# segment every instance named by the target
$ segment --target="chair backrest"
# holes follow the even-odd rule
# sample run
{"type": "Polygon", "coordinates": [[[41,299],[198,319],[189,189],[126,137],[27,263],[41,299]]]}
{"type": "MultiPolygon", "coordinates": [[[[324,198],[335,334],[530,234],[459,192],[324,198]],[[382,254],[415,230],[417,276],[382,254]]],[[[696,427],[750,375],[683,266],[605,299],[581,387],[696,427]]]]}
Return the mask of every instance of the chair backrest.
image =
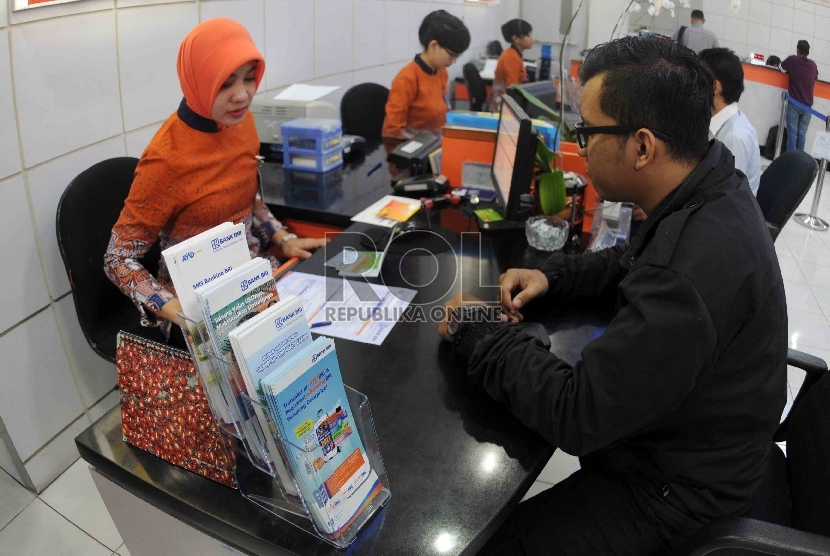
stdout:
{"type": "Polygon", "coordinates": [[[796,406],[792,407],[787,434],[787,456],[792,503],[792,525],[799,530],[830,537],[830,474],[828,470],[830,466],[830,373],[825,373],[806,393],[796,406]]]}
{"type": "Polygon", "coordinates": [[[463,73],[470,98],[470,110],[475,111],[481,111],[486,98],[486,88],[478,70],[472,63],[466,63],[463,67],[463,73]]]}
{"type": "Polygon", "coordinates": [[[488,43],[486,51],[488,56],[499,56],[503,53],[503,48],[501,42],[497,40],[494,40],[488,43]]]}
{"type": "Polygon", "coordinates": [[[780,230],[785,225],[805,196],[817,174],[819,168],[811,155],[802,150],[794,150],[783,154],[773,161],[767,169],[762,173],[757,194],[757,200],[766,221],[780,230]]]}
{"type": "MultiPolygon", "coordinates": [[[[106,276],[103,269],[103,259],[111,234],[112,228],[119,216],[129,192],[138,160],[130,157],[121,157],[103,161],[94,165],[74,178],[64,192],[59,202],[56,217],[57,237],[60,250],[72,289],[75,306],[81,328],[91,347],[104,358],[114,360],[114,354],[99,348],[100,341],[113,333],[112,326],[118,323],[114,316],[127,312],[137,320],[138,314],[130,299],[122,293],[106,276]]],[[[160,254],[157,242],[141,262],[153,273],[157,272],[160,254]]]]}
{"type": "Polygon", "coordinates": [[[388,100],[389,89],[381,85],[373,83],[363,83],[352,87],[346,92],[341,101],[340,111],[344,133],[361,136],[368,140],[380,140],[382,136],[382,129],[385,116],[385,106],[388,100]]]}

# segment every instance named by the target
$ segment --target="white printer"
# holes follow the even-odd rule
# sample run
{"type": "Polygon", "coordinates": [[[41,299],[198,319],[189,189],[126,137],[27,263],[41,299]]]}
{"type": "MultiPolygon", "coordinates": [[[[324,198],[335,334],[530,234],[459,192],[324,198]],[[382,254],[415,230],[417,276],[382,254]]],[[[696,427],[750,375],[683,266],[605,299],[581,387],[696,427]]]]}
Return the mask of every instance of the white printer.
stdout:
{"type": "Polygon", "coordinates": [[[271,98],[261,98],[255,97],[250,107],[254,118],[260,142],[272,144],[282,144],[281,131],[281,125],[290,120],[303,117],[307,118],[340,119],[338,109],[331,103],[320,101],[278,100],[271,98]]]}

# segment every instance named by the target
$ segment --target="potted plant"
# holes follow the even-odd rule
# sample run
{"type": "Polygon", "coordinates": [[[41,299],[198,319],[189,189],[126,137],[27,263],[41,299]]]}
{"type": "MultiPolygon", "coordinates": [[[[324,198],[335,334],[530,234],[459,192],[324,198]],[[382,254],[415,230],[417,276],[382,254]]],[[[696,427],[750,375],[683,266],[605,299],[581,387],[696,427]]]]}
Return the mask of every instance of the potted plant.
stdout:
{"type": "Polygon", "coordinates": [[[542,214],[528,219],[526,225],[526,233],[529,244],[534,248],[545,251],[553,251],[561,248],[567,239],[570,226],[561,216],[567,217],[567,205],[566,184],[563,170],[556,165],[561,155],[550,150],[540,136],[537,146],[536,164],[537,168],[536,190],[537,204],[542,214]]]}

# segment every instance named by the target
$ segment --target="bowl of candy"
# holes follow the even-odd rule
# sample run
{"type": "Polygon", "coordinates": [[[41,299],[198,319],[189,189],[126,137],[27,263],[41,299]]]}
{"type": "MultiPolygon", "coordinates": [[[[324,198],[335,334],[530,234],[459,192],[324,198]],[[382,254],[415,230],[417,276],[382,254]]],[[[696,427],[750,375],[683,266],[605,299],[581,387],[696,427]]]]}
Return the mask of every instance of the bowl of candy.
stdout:
{"type": "Polygon", "coordinates": [[[526,222],[525,229],[528,242],[533,248],[543,251],[555,251],[561,249],[565,244],[569,234],[569,226],[568,222],[556,216],[550,216],[540,215],[529,218],[526,222]]]}

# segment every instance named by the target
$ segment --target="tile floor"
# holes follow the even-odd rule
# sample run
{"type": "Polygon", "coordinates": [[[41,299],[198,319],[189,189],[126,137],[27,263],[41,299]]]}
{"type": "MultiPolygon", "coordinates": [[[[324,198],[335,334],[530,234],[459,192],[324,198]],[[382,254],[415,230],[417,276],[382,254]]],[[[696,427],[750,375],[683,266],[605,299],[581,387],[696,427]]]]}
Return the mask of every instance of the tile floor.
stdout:
{"type": "MultiPolygon", "coordinates": [[[[0,556],[38,556],[49,555],[74,556],[125,556],[129,554],[97,491],[84,461],[79,459],[38,497],[23,488],[7,474],[0,469],[0,556]]],[[[823,233],[813,232],[794,222],[788,222],[775,244],[784,279],[788,303],[790,346],[830,361],[830,232],[823,233]]],[[[557,451],[528,493],[528,497],[548,488],[579,468],[577,459],[557,451]]],[[[789,387],[787,411],[794,395],[803,381],[803,372],[791,367],[788,371],[789,387]]],[[[830,220],[830,192],[825,192],[818,213],[824,220],[830,220]]],[[[798,212],[809,211],[814,196],[811,190],[798,212]]]]}

